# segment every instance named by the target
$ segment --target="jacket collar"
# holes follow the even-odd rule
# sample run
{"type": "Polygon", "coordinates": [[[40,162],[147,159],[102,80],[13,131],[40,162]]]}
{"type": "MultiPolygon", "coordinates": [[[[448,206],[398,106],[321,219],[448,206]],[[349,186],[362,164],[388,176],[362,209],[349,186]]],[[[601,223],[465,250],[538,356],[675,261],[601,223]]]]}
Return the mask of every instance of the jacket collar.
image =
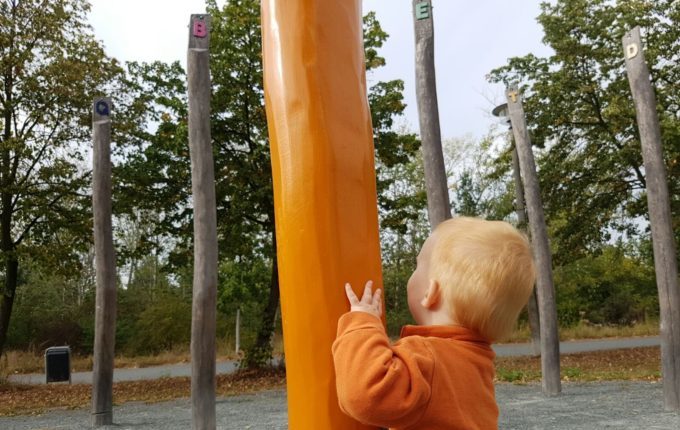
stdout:
{"type": "Polygon", "coordinates": [[[400,338],[411,336],[449,338],[454,340],[477,343],[490,348],[490,342],[475,331],[462,326],[452,325],[434,325],[430,326],[412,325],[407,325],[402,327],[400,338]]]}

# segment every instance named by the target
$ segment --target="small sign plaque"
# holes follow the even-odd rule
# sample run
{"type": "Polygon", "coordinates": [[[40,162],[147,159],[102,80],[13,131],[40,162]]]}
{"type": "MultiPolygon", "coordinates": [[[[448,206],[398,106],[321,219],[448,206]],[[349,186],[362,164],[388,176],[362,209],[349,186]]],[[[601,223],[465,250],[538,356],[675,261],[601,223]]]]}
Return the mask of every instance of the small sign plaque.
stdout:
{"type": "Polygon", "coordinates": [[[207,37],[207,27],[205,22],[202,16],[196,19],[193,23],[193,29],[192,33],[194,37],[203,38],[207,37]]]}
{"type": "Polygon", "coordinates": [[[416,4],[415,9],[416,19],[420,20],[424,19],[428,19],[430,16],[430,3],[428,2],[421,2],[416,4]]]}
{"type": "Polygon", "coordinates": [[[210,26],[211,22],[211,16],[208,14],[203,13],[199,14],[191,14],[188,29],[188,48],[196,50],[208,50],[211,30],[210,26]]]}
{"type": "Polygon", "coordinates": [[[110,114],[110,109],[108,103],[104,100],[100,100],[96,102],[95,107],[96,113],[102,116],[109,116],[110,114]]]}

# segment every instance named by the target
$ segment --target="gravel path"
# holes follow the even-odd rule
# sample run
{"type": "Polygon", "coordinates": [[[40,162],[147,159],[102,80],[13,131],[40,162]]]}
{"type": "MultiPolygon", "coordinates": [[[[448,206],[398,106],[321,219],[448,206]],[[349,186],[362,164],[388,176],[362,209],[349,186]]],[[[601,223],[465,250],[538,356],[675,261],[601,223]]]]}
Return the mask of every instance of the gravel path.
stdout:
{"type": "MultiPolygon", "coordinates": [[[[497,397],[501,412],[499,429],[536,430],[615,429],[623,430],[656,429],[680,430],[680,415],[662,411],[662,387],[660,383],[637,382],[606,382],[608,383],[563,384],[563,395],[550,398],[542,396],[539,385],[520,385],[502,384],[497,385],[497,397]]],[[[285,391],[272,391],[257,394],[219,399],[217,405],[218,429],[225,430],[261,429],[266,430],[287,429],[285,391]]],[[[114,415],[117,425],[109,428],[118,430],[129,429],[145,429],[182,430],[191,428],[190,404],[187,399],[154,404],[130,403],[114,408],[114,415]]],[[[0,429],[7,430],[69,429],[78,430],[90,429],[88,410],[63,411],[59,410],[40,416],[0,418],[0,429]]]]}

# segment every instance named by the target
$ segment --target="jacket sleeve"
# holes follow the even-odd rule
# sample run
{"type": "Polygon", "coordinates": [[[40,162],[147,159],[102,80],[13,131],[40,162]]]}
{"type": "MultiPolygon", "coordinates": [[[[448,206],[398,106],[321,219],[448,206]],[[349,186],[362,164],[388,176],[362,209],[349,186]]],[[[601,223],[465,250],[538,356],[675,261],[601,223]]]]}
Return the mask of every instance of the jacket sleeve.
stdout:
{"type": "Polygon", "coordinates": [[[379,426],[400,427],[412,425],[418,421],[425,411],[430,399],[434,360],[427,346],[418,338],[405,338],[393,345],[390,344],[381,321],[374,316],[363,312],[349,312],[339,319],[337,337],[332,347],[336,378],[336,386],[340,407],[344,412],[362,423],[379,426]]]}

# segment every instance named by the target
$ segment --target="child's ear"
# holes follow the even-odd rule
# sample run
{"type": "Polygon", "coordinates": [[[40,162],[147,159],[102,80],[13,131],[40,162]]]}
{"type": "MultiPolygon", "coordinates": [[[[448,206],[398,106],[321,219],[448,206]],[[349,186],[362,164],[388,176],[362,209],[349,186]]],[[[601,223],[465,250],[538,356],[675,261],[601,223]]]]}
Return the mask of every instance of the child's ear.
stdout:
{"type": "Polygon", "coordinates": [[[436,308],[439,304],[441,300],[441,289],[438,281],[431,279],[427,289],[425,297],[422,299],[421,304],[424,308],[431,309],[436,308]]]}

